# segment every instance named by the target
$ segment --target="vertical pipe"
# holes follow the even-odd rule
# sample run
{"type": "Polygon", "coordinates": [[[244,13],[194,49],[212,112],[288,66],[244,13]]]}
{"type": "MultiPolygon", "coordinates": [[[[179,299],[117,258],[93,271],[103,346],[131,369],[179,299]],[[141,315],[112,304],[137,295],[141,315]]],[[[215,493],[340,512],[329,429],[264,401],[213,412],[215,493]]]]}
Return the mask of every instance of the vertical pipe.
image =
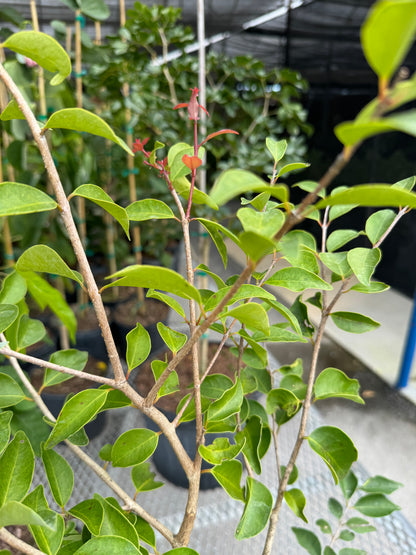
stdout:
{"type": "Polygon", "coordinates": [[[416,348],[416,291],[415,293],[412,312],[407,333],[407,337],[403,354],[401,364],[398,381],[397,380],[396,389],[407,387],[412,368],[412,364],[416,348]]]}

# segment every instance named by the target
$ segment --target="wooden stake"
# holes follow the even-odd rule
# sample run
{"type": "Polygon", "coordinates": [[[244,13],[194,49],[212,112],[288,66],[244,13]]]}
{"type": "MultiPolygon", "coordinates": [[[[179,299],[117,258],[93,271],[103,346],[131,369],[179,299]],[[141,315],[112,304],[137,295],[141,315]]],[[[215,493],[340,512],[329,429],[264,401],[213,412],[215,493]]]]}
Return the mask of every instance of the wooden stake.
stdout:
{"type": "MultiPolygon", "coordinates": [[[[3,240],[5,264],[8,267],[13,267],[15,262],[14,257],[13,246],[10,229],[9,220],[6,216],[3,220],[3,240]]],[[[2,146],[5,152],[10,143],[9,137],[3,126],[2,137],[3,146],[0,142],[0,182],[4,181],[2,161],[3,157],[1,147],[2,146]]],[[[4,110],[8,103],[8,97],[6,89],[2,81],[0,84],[0,111],[4,110]]],[[[13,166],[7,162],[6,167],[9,181],[15,181],[15,174],[13,166]]],[[[4,50],[0,47],[0,62],[3,63],[5,59],[4,50]]]]}

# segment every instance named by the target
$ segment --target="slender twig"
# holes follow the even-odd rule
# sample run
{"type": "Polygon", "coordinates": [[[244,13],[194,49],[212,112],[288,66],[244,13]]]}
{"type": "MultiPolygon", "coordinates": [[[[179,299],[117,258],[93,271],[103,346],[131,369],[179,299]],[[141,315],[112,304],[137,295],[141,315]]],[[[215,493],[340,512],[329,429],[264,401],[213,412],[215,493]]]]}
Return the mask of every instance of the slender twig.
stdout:
{"type": "Polygon", "coordinates": [[[7,347],[3,347],[0,351],[1,354],[7,357],[13,357],[28,363],[50,369],[76,377],[102,384],[106,384],[112,387],[117,386],[114,379],[92,374],[49,362],[45,360],[41,359],[15,351],[7,347]]]}
{"type": "Polygon", "coordinates": [[[112,334],[105,309],[86,255],[72,216],[71,210],[46,139],[43,135],[32,111],[18,88],[1,63],[0,65],[0,77],[15,99],[29,125],[44,162],[49,178],[54,190],[64,224],[77,259],[90,297],[93,304],[106,346],[117,384],[125,382],[125,376],[112,334]]]}
{"type": "Polygon", "coordinates": [[[31,555],[43,555],[44,553],[26,543],[15,536],[5,528],[0,528],[0,538],[6,543],[17,550],[17,552],[26,554],[31,555]]]}
{"type": "Polygon", "coordinates": [[[373,248],[378,248],[390,233],[392,230],[403,216],[409,211],[409,207],[405,207],[401,209],[400,209],[398,213],[396,215],[393,221],[388,228],[383,234],[378,241],[374,244],[373,248]]]}
{"type": "Polygon", "coordinates": [[[346,282],[344,282],[334,297],[327,310],[322,312],[320,322],[318,326],[313,350],[310,370],[308,379],[306,396],[303,405],[301,420],[294,446],[284,473],[280,482],[276,501],[272,511],[266,540],[263,552],[263,555],[270,555],[278,521],[279,515],[287,485],[292,471],[305,437],[307,422],[311,405],[313,389],[316,374],[318,358],[326,323],[329,317],[331,310],[345,290],[346,282]]]}

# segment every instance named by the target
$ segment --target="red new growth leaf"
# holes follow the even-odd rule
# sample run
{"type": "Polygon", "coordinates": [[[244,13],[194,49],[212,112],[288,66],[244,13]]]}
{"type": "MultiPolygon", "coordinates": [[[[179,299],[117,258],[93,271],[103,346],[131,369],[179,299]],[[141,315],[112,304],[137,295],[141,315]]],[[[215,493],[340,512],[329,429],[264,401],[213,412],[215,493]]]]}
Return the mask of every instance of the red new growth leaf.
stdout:
{"type": "Polygon", "coordinates": [[[147,143],[149,140],[149,138],[145,138],[142,142],[140,139],[136,139],[132,147],[133,154],[134,153],[140,151],[144,152],[144,147],[147,143]]]}
{"type": "Polygon", "coordinates": [[[200,146],[216,136],[229,133],[234,134],[239,134],[238,132],[230,129],[224,129],[210,134],[203,140],[199,146],[200,146]]]}
{"type": "Polygon", "coordinates": [[[190,156],[185,154],[182,158],[183,163],[190,169],[192,170],[196,170],[202,164],[202,160],[197,156],[190,156]]]}
{"type": "Polygon", "coordinates": [[[191,89],[192,94],[189,103],[181,103],[175,106],[174,109],[187,108],[190,120],[198,121],[199,117],[199,108],[203,109],[208,116],[209,115],[206,109],[201,105],[197,101],[199,91],[197,87],[193,88],[195,89],[191,89]]]}

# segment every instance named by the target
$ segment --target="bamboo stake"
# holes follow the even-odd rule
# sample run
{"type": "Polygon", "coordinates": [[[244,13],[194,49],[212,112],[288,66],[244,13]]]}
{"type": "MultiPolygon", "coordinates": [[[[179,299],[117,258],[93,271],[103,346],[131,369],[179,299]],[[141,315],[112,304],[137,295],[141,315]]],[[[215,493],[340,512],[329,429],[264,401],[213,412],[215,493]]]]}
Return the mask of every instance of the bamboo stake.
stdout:
{"type": "MultiPolygon", "coordinates": [[[[14,257],[13,246],[10,229],[9,219],[4,216],[3,223],[3,240],[5,264],[8,267],[13,267],[15,262],[14,257]]],[[[2,137],[2,146],[0,142],[0,182],[4,181],[2,161],[3,157],[1,147],[3,146],[5,152],[10,142],[9,137],[3,126],[2,137]]],[[[0,111],[3,111],[7,105],[8,101],[7,91],[2,81],[0,84],[0,111]]],[[[13,166],[7,162],[6,167],[9,181],[15,181],[15,175],[13,166]]],[[[0,47],[0,62],[3,63],[5,59],[4,50],[0,47]]],[[[6,157],[6,152],[4,156],[6,157]]]]}
{"type": "MultiPolygon", "coordinates": [[[[81,32],[81,22],[83,17],[80,10],[77,9],[75,19],[75,68],[76,90],[76,100],[78,109],[83,107],[82,78],[82,55],[81,32]]],[[[81,242],[85,250],[87,246],[86,212],[85,207],[85,199],[82,197],[77,197],[78,221],[78,226],[81,242]]],[[[87,296],[81,288],[79,291],[79,302],[82,308],[87,303],[87,296]]]]}
{"type": "MultiPolygon", "coordinates": [[[[104,219],[106,238],[107,252],[106,252],[108,267],[110,274],[114,274],[117,270],[116,258],[115,239],[116,236],[114,224],[112,217],[106,210],[104,213],[104,219]]],[[[104,170],[104,188],[105,192],[109,193],[111,181],[111,142],[107,139],[105,142],[105,164],[103,164],[104,170]]],[[[97,20],[95,23],[95,44],[100,47],[101,44],[101,23],[97,20]]],[[[115,286],[112,290],[112,297],[116,299],[118,296],[119,288],[115,286]]]]}
{"type": "MultiPolygon", "coordinates": [[[[136,182],[134,170],[134,158],[128,154],[127,161],[127,165],[130,203],[137,201],[136,182]]],[[[140,228],[137,223],[132,226],[132,236],[133,248],[136,264],[142,264],[142,250],[140,228]]],[[[132,115],[131,111],[128,107],[126,110],[126,123],[127,127],[126,134],[126,142],[131,150],[133,146],[133,131],[130,124],[132,115]]],[[[126,23],[126,13],[125,2],[124,0],[120,0],[119,4],[120,10],[120,26],[124,27],[126,23]]],[[[142,288],[137,289],[138,299],[140,306],[139,310],[144,311],[144,292],[142,288]]],[[[127,81],[123,85],[122,92],[124,99],[128,98],[129,94],[129,85],[127,81]]]]}

